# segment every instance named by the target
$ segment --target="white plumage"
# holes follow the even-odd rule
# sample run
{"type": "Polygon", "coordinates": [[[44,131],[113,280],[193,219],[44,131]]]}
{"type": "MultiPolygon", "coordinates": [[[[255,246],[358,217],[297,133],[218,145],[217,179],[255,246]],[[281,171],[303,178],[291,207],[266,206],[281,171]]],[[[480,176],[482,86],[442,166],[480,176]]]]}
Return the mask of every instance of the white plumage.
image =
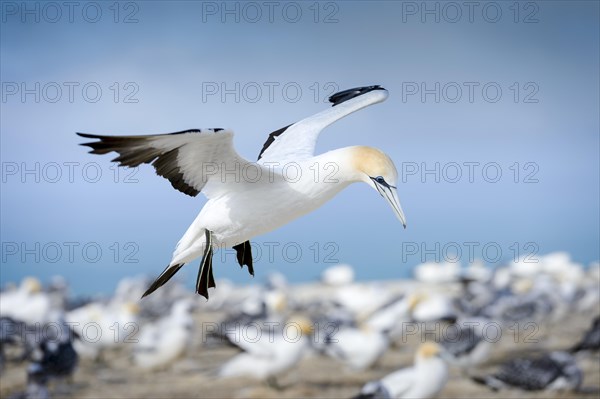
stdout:
{"type": "Polygon", "coordinates": [[[21,284],[17,289],[5,292],[0,295],[0,316],[5,317],[10,317],[30,325],[38,323],[42,324],[46,321],[51,308],[51,298],[45,293],[41,291],[41,283],[36,279],[32,277],[28,277],[23,280],[21,284]]]}
{"type": "Polygon", "coordinates": [[[255,339],[248,340],[237,336],[229,338],[232,342],[245,351],[237,355],[222,366],[218,375],[224,378],[235,377],[248,377],[260,380],[264,380],[278,375],[294,367],[302,358],[306,352],[312,327],[309,321],[303,318],[294,318],[289,321],[289,326],[285,325],[284,330],[264,331],[255,339]]]}
{"type": "Polygon", "coordinates": [[[135,342],[139,327],[138,320],[139,306],[134,303],[111,302],[106,304],[94,302],[68,312],[64,317],[70,326],[81,338],[74,342],[75,348],[81,356],[91,358],[97,358],[104,349],[120,346],[124,344],[135,342]]]}
{"type": "Polygon", "coordinates": [[[386,376],[379,381],[369,382],[363,388],[357,398],[379,398],[398,399],[402,398],[419,399],[434,398],[443,390],[448,378],[448,368],[445,362],[439,356],[441,352],[439,347],[433,343],[424,343],[419,348],[415,357],[415,362],[413,366],[401,369],[386,376]]]}
{"type": "Polygon", "coordinates": [[[350,284],[354,281],[354,272],[353,268],[349,265],[342,264],[340,265],[333,266],[324,270],[321,275],[321,281],[325,284],[331,286],[342,286],[350,284]]]}
{"type": "Polygon", "coordinates": [[[325,349],[326,353],[332,357],[342,361],[350,370],[364,370],[372,366],[378,360],[379,360],[389,346],[389,339],[383,332],[366,327],[358,328],[348,327],[344,327],[337,331],[327,338],[325,349]]]}
{"type": "Polygon", "coordinates": [[[432,284],[437,284],[448,283],[457,281],[461,273],[461,265],[457,262],[445,262],[441,263],[431,262],[426,262],[416,266],[414,270],[415,279],[422,282],[432,284]]]}
{"type": "Polygon", "coordinates": [[[184,299],[175,303],[172,307],[171,313],[166,317],[155,322],[144,326],[141,329],[138,340],[134,348],[133,360],[136,366],[145,369],[156,369],[166,367],[183,355],[185,351],[189,346],[191,341],[192,335],[193,320],[191,316],[191,309],[192,305],[190,299],[184,299]]]}
{"type": "Polygon", "coordinates": [[[209,200],[178,243],[168,266],[144,294],[148,295],[168,281],[184,264],[202,256],[196,287],[198,293],[208,298],[208,288],[216,286],[212,272],[212,251],[217,248],[235,247],[240,265],[248,265],[249,272],[253,274],[250,239],[278,228],[297,218],[318,208],[350,184],[356,182],[365,182],[386,199],[398,218],[405,226],[405,218],[396,192],[397,172],[393,162],[381,151],[368,147],[346,147],[318,155],[314,154],[317,138],[322,130],[339,119],[370,105],[384,101],[389,94],[379,86],[368,86],[336,93],[330,99],[334,107],[272,133],[265,144],[257,162],[251,162],[241,157],[234,149],[231,130],[217,129],[190,130],[164,135],[130,136],[102,136],[78,133],[83,137],[99,140],[83,144],[92,148],[92,153],[103,154],[115,151],[120,155],[113,160],[124,166],[134,167],[144,163],[152,163],[158,174],[170,180],[173,187],[191,196],[203,192],[209,200]],[[292,177],[286,170],[286,166],[293,162],[295,172],[292,177]],[[335,166],[335,173],[332,177],[327,165],[335,166]],[[315,178],[315,170],[321,178],[315,178]]]}
{"type": "Polygon", "coordinates": [[[432,322],[442,320],[451,320],[456,318],[457,312],[454,306],[451,298],[441,293],[420,293],[416,295],[417,299],[412,314],[413,319],[418,322],[432,322]]]}

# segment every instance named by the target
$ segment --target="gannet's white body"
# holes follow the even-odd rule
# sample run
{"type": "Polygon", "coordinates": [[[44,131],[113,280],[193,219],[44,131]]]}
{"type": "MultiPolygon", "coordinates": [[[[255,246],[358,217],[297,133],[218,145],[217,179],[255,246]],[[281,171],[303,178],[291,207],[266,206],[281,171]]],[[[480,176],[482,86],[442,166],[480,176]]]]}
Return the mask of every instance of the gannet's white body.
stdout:
{"type": "Polygon", "coordinates": [[[272,133],[265,144],[257,162],[251,162],[238,155],[233,146],[233,131],[221,129],[190,130],[164,135],[138,136],[100,136],[80,133],[81,136],[100,140],[85,144],[93,149],[92,153],[102,154],[114,151],[121,155],[113,160],[124,166],[137,166],[143,163],[152,163],[158,174],[170,180],[174,188],[193,196],[202,191],[209,200],[179,242],[167,267],[145,294],[149,294],[166,282],[186,263],[203,255],[196,287],[198,293],[208,298],[208,288],[215,286],[212,274],[212,249],[218,247],[235,247],[240,265],[247,265],[253,275],[249,240],[282,226],[318,208],[350,184],[356,182],[365,182],[378,191],[388,202],[404,226],[405,220],[396,191],[397,171],[389,157],[379,150],[362,146],[342,148],[318,155],[314,154],[317,138],[323,129],[338,120],[369,105],[384,101],[389,94],[379,86],[370,86],[343,91],[330,97],[333,107],[272,133]]]}
{"type": "Polygon", "coordinates": [[[219,376],[224,378],[235,377],[248,377],[260,380],[266,380],[281,374],[297,365],[306,353],[309,346],[310,335],[312,331],[312,325],[309,320],[302,317],[297,317],[289,320],[282,330],[266,330],[260,331],[259,339],[247,340],[236,332],[230,331],[227,336],[231,342],[245,351],[237,355],[225,363],[219,371],[219,376]]]}
{"type": "Polygon", "coordinates": [[[145,369],[157,369],[168,366],[182,356],[189,347],[191,341],[193,330],[193,319],[191,313],[192,302],[189,299],[185,298],[174,303],[168,316],[153,323],[148,324],[142,327],[139,336],[134,348],[133,358],[134,364],[138,367],[145,369]]]}
{"type": "MultiPolygon", "coordinates": [[[[277,169],[273,170],[256,164],[260,180],[245,181],[243,177],[239,183],[228,185],[228,191],[218,194],[209,200],[179,242],[172,258],[171,265],[186,263],[202,255],[205,248],[204,234],[207,229],[212,232],[213,246],[230,247],[278,228],[318,208],[328,201],[351,183],[360,181],[360,176],[349,169],[353,158],[361,156],[361,152],[374,151],[365,147],[349,147],[328,152],[296,164],[288,167],[289,175],[298,173],[301,177],[290,176],[286,177],[277,169]],[[315,179],[315,168],[327,164],[340,166],[338,171],[332,179],[315,179]]],[[[326,175],[326,171],[321,168],[320,175],[326,175]]]]}
{"type": "Polygon", "coordinates": [[[51,309],[51,302],[50,298],[42,289],[41,283],[37,279],[32,277],[28,277],[23,280],[19,288],[12,291],[4,292],[0,294],[0,317],[9,317],[27,324],[33,325],[46,322],[51,309]]]}
{"type": "Polygon", "coordinates": [[[328,340],[325,350],[330,356],[343,362],[349,370],[360,371],[367,369],[375,364],[383,355],[389,347],[389,340],[383,332],[379,331],[364,326],[360,329],[349,327],[342,328],[334,334],[332,338],[328,340]]]}
{"type": "Polygon", "coordinates": [[[401,369],[390,374],[378,381],[369,382],[362,388],[361,393],[356,397],[361,399],[374,398],[386,398],[401,399],[399,398],[421,399],[436,398],[446,385],[448,378],[448,367],[444,360],[439,357],[441,349],[436,344],[427,342],[420,346],[415,357],[415,362],[413,366],[401,369]]]}

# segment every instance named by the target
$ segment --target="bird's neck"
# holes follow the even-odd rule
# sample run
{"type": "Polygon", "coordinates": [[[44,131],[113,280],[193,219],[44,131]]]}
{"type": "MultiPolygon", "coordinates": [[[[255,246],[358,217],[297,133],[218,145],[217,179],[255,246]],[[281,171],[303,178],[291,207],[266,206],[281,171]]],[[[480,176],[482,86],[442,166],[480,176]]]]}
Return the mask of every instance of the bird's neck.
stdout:
{"type": "Polygon", "coordinates": [[[356,182],[364,181],[365,175],[356,169],[355,162],[356,154],[359,146],[352,146],[334,150],[315,156],[308,162],[312,163],[312,169],[319,168],[328,179],[325,180],[334,180],[344,186],[356,182]]]}

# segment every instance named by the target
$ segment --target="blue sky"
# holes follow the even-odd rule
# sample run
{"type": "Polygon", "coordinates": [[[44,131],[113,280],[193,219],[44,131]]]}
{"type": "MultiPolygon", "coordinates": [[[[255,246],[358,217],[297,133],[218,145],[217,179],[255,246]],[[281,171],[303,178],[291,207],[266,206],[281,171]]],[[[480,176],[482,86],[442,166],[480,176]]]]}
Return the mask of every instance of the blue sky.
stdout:
{"type": "MultiPolygon", "coordinates": [[[[200,127],[232,127],[237,150],[249,159],[255,158],[269,132],[328,107],[325,100],[334,90],[379,83],[391,92],[387,101],[340,120],[321,135],[318,152],[359,143],[384,149],[395,161],[402,178],[397,187],[409,224],[405,231],[379,196],[364,185],[353,185],[316,212],[253,241],[261,254],[256,266],[258,282],[271,270],[278,270],[294,281],[309,281],[335,261],[353,264],[360,279],[402,278],[420,261],[457,257],[465,264],[472,255],[494,265],[520,255],[565,250],[584,265],[599,258],[599,168],[599,7],[597,2],[522,2],[516,10],[512,2],[481,2],[470,12],[463,3],[413,2],[275,2],[271,14],[264,2],[143,2],[120,3],[117,11],[111,2],[82,2],[70,12],[64,5],[60,11],[36,2],[2,2],[1,53],[2,260],[0,278],[2,284],[33,274],[45,279],[56,274],[65,275],[76,292],[109,291],[122,276],[159,273],[168,262],[174,246],[206,200],[202,197],[190,198],[174,190],[149,167],[116,173],[109,156],[89,156],[74,131],[108,134],[151,134],[200,127]]],[[[252,281],[226,253],[216,261],[215,275],[242,283],[252,281]]],[[[195,281],[197,265],[190,265],[181,272],[184,280],[195,281]]]]}

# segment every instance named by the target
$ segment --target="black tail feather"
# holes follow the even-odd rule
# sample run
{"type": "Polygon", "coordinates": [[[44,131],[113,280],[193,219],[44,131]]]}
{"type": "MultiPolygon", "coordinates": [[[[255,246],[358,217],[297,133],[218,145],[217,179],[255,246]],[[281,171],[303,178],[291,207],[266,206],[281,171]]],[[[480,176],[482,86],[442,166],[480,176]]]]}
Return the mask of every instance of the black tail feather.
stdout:
{"type": "Polygon", "coordinates": [[[173,266],[169,266],[165,269],[146,291],[142,296],[142,298],[147,296],[163,285],[171,279],[181,268],[185,264],[178,264],[173,266]]]}

